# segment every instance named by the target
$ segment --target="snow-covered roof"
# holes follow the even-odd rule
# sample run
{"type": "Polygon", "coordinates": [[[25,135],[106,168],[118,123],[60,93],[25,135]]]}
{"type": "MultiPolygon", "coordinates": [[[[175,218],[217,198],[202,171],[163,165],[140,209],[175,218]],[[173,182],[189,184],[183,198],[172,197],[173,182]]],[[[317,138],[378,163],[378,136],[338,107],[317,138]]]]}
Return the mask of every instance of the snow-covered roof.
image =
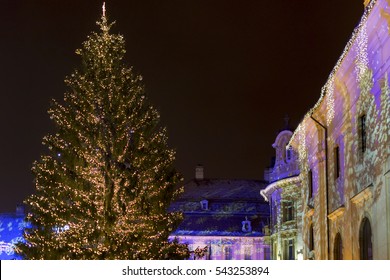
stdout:
{"type": "Polygon", "coordinates": [[[267,186],[266,181],[256,180],[226,179],[209,179],[197,180],[193,179],[184,185],[184,191],[176,201],[171,204],[170,211],[180,211],[184,213],[184,220],[173,234],[178,235],[217,236],[262,236],[263,227],[268,224],[269,214],[269,206],[260,195],[259,191],[267,186]],[[251,224],[251,230],[247,231],[243,230],[243,221],[249,220],[251,224]],[[202,205],[206,200],[207,206],[202,205]]]}

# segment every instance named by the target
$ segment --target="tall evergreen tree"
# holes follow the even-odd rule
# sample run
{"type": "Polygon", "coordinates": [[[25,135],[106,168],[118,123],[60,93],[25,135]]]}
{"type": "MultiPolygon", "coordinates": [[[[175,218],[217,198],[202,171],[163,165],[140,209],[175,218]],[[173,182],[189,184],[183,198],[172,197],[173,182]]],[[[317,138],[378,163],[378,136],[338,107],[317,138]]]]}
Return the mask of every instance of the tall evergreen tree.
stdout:
{"type": "Polygon", "coordinates": [[[112,24],[108,24],[104,13],[99,23],[100,33],[93,32],[76,52],[81,56],[82,64],[79,70],[75,70],[65,81],[70,90],[66,93],[62,103],[54,101],[48,113],[55,124],[57,133],[44,137],[43,143],[50,151],[32,166],[35,177],[36,192],[25,201],[31,211],[27,218],[31,225],[25,232],[26,244],[19,244],[18,250],[26,259],[161,259],[170,258],[177,259],[189,257],[187,247],[176,242],[168,242],[168,236],[177,227],[181,220],[181,214],[168,212],[168,206],[178,193],[174,186],[180,182],[180,177],[173,167],[174,153],[167,145],[167,131],[159,125],[159,114],[147,101],[141,75],[137,75],[124,64],[125,44],[123,36],[110,32],[112,24]]]}

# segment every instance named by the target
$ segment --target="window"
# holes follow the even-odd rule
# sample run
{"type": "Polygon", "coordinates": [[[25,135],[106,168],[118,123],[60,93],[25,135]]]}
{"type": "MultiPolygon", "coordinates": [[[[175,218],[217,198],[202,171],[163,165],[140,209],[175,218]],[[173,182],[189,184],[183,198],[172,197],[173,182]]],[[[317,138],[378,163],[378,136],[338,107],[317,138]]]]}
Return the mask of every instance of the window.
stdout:
{"type": "Polygon", "coordinates": [[[366,136],[367,138],[366,131],[366,115],[361,115],[359,119],[359,123],[360,129],[359,127],[360,133],[360,149],[363,154],[366,150],[366,136]]]}
{"type": "Polygon", "coordinates": [[[291,161],[292,156],[292,152],[291,147],[287,147],[287,144],[286,147],[286,161],[287,163],[291,161]]]}
{"type": "Polygon", "coordinates": [[[245,247],[244,252],[244,259],[246,260],[250,260],[252,259],[251,252],[251,247],[245,247]]]}
{"type": "Polygon", "coordinates": [[[286,260],[295,260],[294,239],[289,239],[288,240],[284,240],[284,254],[283,259],[286,260]]]}
{"type": "Polygon", "coordinates": [[[283,216],[284,222],[290,221],[294,219],[293,210],[293,202],[291,201],[287,201],[283,203],[283,216]]]}
{"type": "Polygon", "coordinates": [[[310,226],[309,239],[309,251],[313,251],[315,249],[314,238],[314,230],[313,225],[310,226]]]}
{"type": "Polygon", "coordinates": [[[210,243],[207,247],[207,253],[206,258],[207,260],[211,260],[212,258],[212,248],[210,243]]]}
{"type": "Polygon", "coordinates": [[[295,255],[294,244],[294,240],[290,239],[288,242],[288,254],[289,258],[287,259],[291,260],[295,260],[295,255]]]}
{"type": "Polygon", "coordinates": [[[264,250],[264,260],[271,260],[271,251],[270,247],[265,247],[264,250]]]}
{"type": "Polygon", "coordinates": [[[335,160],[335,179],[339,178],[340,174],[340,155],[339,146],[336,146],[334,150],[335,160]]]}
{"type": "Polygon", "coordinates": [[[208,210],[208,200],[203,200],[199,203],[201,204],[201,209],[204,210],[208,210]]]}
{"type": "Polygon", "coordinates": [[[229,246],[225,246],[224,250],[225,256],[225,260],[232,260],[232,248],[229,246]]]}
{"type": "Polygon", "coordinates": [[[246,216],[246,220],[244,221],[242,221],[242,231],[245,232],[251,232],[252,230],[251,225],[251,221],[248,220],[246,216]]]}
{"type": "Polygon", "coordinates": [[[308,175],[308,196],[309,202],[312,197],[313,199],[313,174],[311,170],[309,170],[308,175]]]}
{"type": "Polygon", "coordinates": [[[334,247],[334,260],[341,260],[343,259],[342,250],[342,241],[340,233],[337,233],[335,238],[334,247]]]}
{"type": "Polygon", "coordinates": [[[372,260],[373,258],[372,243],[372,235],[370,223],[368,219],[364,218],[361,225],[359,242],[360,244],[360,258],[363,260],[372,260]]]}

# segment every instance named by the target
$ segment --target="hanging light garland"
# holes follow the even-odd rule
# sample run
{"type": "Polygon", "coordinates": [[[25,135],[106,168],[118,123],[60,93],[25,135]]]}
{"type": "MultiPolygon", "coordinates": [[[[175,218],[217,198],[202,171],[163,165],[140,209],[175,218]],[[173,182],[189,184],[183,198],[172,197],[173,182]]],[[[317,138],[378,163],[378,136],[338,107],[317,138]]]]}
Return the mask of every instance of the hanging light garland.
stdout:
{"type": "Polygon", "coordinates": [[[355,68],[357,80],[359,84],[368,68],[368,51],[367,53],[368,44],[367,27],[366,22],[364,22],[357,36],[356,41],[356,53],[355,68]]]}
{"type": "Polygon", "coordinates": [[[333,75],[329,78],[329,82],[327,88],[327,94],[328,92],[327,99],[327,122],[327,126],[331,126],[330,125],[334,117],[335,112],[334,105],[334,75],[333,75]]]}
{"type": "MultiPolygon", "coordinates": [[[[305,115],[297,129],[294,132],[287,146],[290,147],[292,143],[297,136],[301,134],[302,124],[306,122],[306,119],[310,117],[314,112],[322,103],[324,99],[327,94],[333,94],[334,90],[334,76],[341,66],[341,65],[345,58],[352,48],[354,44],[358,41],[361,41],[359,48],[361,52],[358,59],[360,61],[359,66],[368,65],[368,55],[366,60],[364,56],[364,52],[367,52],[367,48],[365,47],[364,38],[367,38],[366,22],[369,16],[378,0],[372,0],[366,7],[363,15],[359,24],[353,32],[351,37],[343,51],[339,59],[330,74],[325,85],[322,87],[320,97],[316,103],[305,115]],[[358,37],[360,33],[362,38],[359,40],[358,37]]],[[[330,97],[329,101],[329,107],[332,108],[332,100],[330,97]]],[[[327,116],[327,123],[329,121],[331,114],[329,114],[329,119],[327,116]]],[[[300,151],[304,148],[299,148],[300,151]]],[[[334,100],[333,105],[334,107],[334,100]]]]}

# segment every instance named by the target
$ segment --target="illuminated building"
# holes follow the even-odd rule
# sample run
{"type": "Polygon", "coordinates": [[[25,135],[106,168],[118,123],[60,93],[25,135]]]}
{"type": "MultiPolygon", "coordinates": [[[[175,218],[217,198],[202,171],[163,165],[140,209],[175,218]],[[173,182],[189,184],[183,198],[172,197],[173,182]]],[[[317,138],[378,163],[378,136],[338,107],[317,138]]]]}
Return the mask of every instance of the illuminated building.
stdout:
{"type": "MultiPolygon", "coordinates": [[[[258,190],[264,188],[266,182],[255,180],[234,180],[204,179],[203,174],[203,167],[197,166],[195,179],[184,185],[184,193],[172,205],[171,210],[182,210],[185,216],[184,220],[176,231],[172,234],[170,239],[177,237],[181,243],[187,243],[191,251],[207,247],[207,252],[203,258],[208,259],[271,259],[268,236],[269,208],[267,203],[259,197],[258,190]]],[[[24,208],[18,205],[16,213],[6,213],[0,214],[0,260],[15,259],[21,259],[14,251],[14,244],[23,240],[23,231],[26,226],[24,208]]],[[[53,230],[67,230],[65,228],[53,230]]],[[[196,256],[192,254],[192,259],[196,256]]]]}
{"type": "MultiPolygon", "coordinates": [[[[179,242],[188,244],[190,251],[206,248],[207,252],[203,258],[216,260],[233,259],[270,259],[270,249],[268,243],[268,232],[269,206],[258,194],[258,190],[265,187],[265,182],[256,180],[234,180],[206,179],[203,175],[203,166],[197,166],[195,178],[184,185],[184,192],[172,205],[171,210],[182,211],[184,215],[184,219],[177,230],[170,236],[179,238],[179,242]]],[[[191,258],[197,258],[193,254],[191,258]]]]}
{"type": "MultiPolygon", "coordinates": [[[[296,178],[282,179],[271,184],[261,193],[272,199],[278,189],[281,199],[285,198],[287,188],[294,189],[292,199],[296,208],[297,239],[295,252],[302,254],[303,259],[390,259],[390,129],[390,94],[388,78],[390,67],[390,0],[385,0],[367,1],[364,15],[324,86],[319,100],[304,117],[291,137],[289,144],[298,155],[300,175],[296,178]]],[[[282,212],[279,205],[278,213],[282,212]]],[[[278,214],[279,219],[284,216],[278,214]]]]}
{"type": "MultiPolygon", "coordinates": [[[[269,257],[270,248],[267,244],[271,242],[272,256],[276,259],[363,259],[390,259],[390,102],[388,77],[390,69],[390,0],[367,0],[363,17],[324,86],[318,101],[304,117],[294,132],[287,130],[280,132],[274,144],[277,156],[272,170],[267,173],[268,185],[261,193],[270,203],[270,207],[262,202],[257,192],[265,186],[262,182],[247,180],[204,180],[202,170],[198,167],[197,177],[186,185],[184,195],[171,206],[184,212],[186,218],[172,237],[177,236],[181,242],[188,243],[191,250],[208,247],[207,259],[260,259],[269,257]],[[267,237],[267,210],[271,207],[271,236],[267,237]],[[284,149],[288,141],[292,150],[284,149]]],[[[4,234],[23,229],[15,216],[1,215],[1,257],[8,256],[14,237],[4,234]]]]}
{"type": "Polygon", "coordinates": [[[297,248],[302,246],[301,230],[302,226],[300,215],[302,207],[299,199],[300,195],[300,190],[299,167],[297,155],[292,149],[285,149],[293,133],[288,126],[288,118],[286,122],[284,129],[279,132],[273,145],[272,146],[275,150],[275,160],[272,167],[266,170],[264,176],[265,180],[269,182],[268,186],[260,192],[264,199],[269,202],[271,211],[270,228],[270,242],[272,254],[272,259],[277,260],[294,260],[299,257],[296,251],[297,248]]]}

